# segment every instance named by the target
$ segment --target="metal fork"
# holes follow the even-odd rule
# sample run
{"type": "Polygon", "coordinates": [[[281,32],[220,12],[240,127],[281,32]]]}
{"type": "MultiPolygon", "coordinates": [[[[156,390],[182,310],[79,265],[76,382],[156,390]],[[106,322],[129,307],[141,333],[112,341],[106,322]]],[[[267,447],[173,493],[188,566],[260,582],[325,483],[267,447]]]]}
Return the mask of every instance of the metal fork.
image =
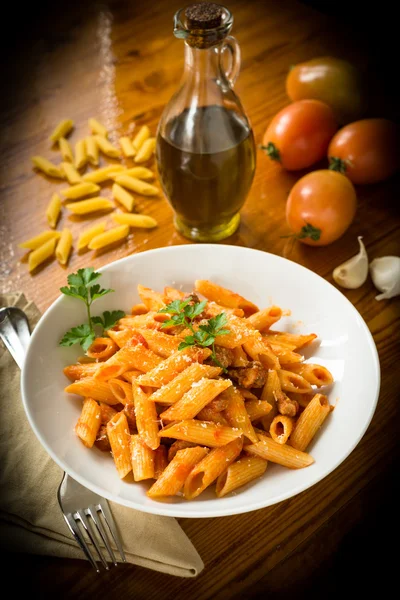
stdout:
{"type": "Polygon", "coordinates": [[[57,496],[65,520],[73,536],[96,571],[100,573],[95,559],[85,539],[85,533],[97,552],[99,558],[105,569],[109,568],[99,543],[100,538],[108,552],[112,562],[117,566],[117,562],[102,521],[104,519],[109,531],[123,562],[127,562],[125,556],[114,521],[107,500],[89,490],[64,473],[63,479],[59,487],[57,496]]]}
{"type": "MultiPolygon", "coordinates": [[[[126,562],[125,556],[114,521],[107,500],[89,490],[64,473],[57,495],[59,504],[66,522],[73,536],[96,571],[100,572],[92,552],[85,538],[85,533],[97,552],[99,558],[105,569],[109,569],[108,564],[102,552],[99,541],[102,541],[113,563],[118,565],[105,528],[102,522],[103,519],[120,554],[122,561],[126,562]]],[[[30,330],[27,317],[23,311],[14,307],[2,307],[0,311],[0,337],[4,342],[18,366],[22,369],[30,339],[30,330]]]]}

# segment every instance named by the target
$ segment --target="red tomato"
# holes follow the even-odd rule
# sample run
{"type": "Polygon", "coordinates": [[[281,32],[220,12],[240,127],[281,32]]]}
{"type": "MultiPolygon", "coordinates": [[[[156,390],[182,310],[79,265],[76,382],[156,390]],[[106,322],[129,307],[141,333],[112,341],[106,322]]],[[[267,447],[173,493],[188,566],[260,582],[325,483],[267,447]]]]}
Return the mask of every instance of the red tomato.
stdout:
{"type": "Polygon", "coordinates": [[[356,211],[356,195],[354,187],[348,178],[339,173],[328,170],[319,170],[310,173],[299,179],[290,192],[286,207],[286,216],[287,222],[295,237],[304,244],[316,246],[326,246],[341,237],[353,221],[356,211]]]}
{"type": "Polygon", "coordinates": [[[362,116],[363,100],[363,93],[360,74],[354,66],[345,60],[327,56],[312,59],[294,66],[288,74],[286,81],[286,90],[289,97],[293,102],[303,99],[316,99],[324,102],[330,106],[339,122],[343,124],[347,123],[362,116]]]}
{"type": "Polygon", "coordinates": [[[398,126],[388,119],[366,119],[354,122],[340,129],[332,139],[328,149],[328,155],[331,163],[330,169],[344,173],[354,184],[367,184],[382,181],[393,175],[400,167],[400,132],[398,126]]]}
{"type": "Polygon", "coordinates": [[[326,156],[326,152],[330,141],[338,127],[331,108],[327,105],[317,100],[303,100],[293,103],[283,109],[273,118],[264,135],[262,147],[271,159],[279,161],[286,170],[300,170],[311,166],[326,156]]]}

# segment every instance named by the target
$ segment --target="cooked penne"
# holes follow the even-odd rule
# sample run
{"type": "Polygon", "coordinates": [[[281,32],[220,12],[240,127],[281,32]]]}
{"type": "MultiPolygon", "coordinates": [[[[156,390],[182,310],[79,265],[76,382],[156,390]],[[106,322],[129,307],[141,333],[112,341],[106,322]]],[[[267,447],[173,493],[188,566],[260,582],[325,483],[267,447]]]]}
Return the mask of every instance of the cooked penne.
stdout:
{"type": "Polygon", "coordinates": [[[221,372],[220,368],[201,364],[199,363],[193,363],[170,381],[151,394],[149,398],[150,400],[162,405],[170,405],[179,401],[185,393],[189,391],[195,383],[206,377],[209,378],[217,377],[221,372]]]}
{"type": "Polygon", "coordinates": [[[126,381],[120,379],[114,378],[108,381],[111,389],[114,395],[119,401],[123,405],[132,403],[133,399],[132,384],[126,381]]]}
{"type": "Polygon", "coordinates": [[[150,216],[138,214],[117,213],[112,215],[112,219],[117,223],[129,225],[129,227],[135,227],[139,228],[150,229],[158,226],[158,224],[156,220],[150,216]]]}
{"type": "Polygon", "coordinates": [[[135,481],[140,481],[148,479],[153,479],[155,476],[155,451],[148,447],[138,434],[131,436],[131,456],[133,476],[135,481]]]}
{"type": "Polygon", "coordinates": [[[290,365],[290,371],[298,374],[301,376],[312,385],[319,387],[332,384],[333,382],[333,377],[327,368],[317,364],[305,363],[300,364],[294,364],[290,365]]]}
{"type": "Polygon", "coordinates": [[[77,246],[78,251],[83,249],[83,248],[87,247],[91,240],[98,235],[104,232],[106,227],[106,222],[104,221],[84,230],[80,235],[77,246]]]}
{"type": "Polygon", "coordinates": [[[160,387],[168,383],[188,366],[194,362],[203,362],[212,352],[207,348],[188,347],[181,351],[178,351],[163,361],[159,358],[160,362],[154,369],[139,377],[138,382],[140,385],[154,387],[160,387]]]}
{"type": "Polygon", "coordinates": [[[148,167],[141,166],[137,166],[124,170],[124,174],[129,176],[148,181],[149,180],[153,180],[155,177],[154,172],[147,168],[148,167]]]}
{"type": "Polygon", "coordinates": [[[276,371],[270,371],[266,382],[263,388],[261,396],[261,400],[266,401],[271,405],[271,409],[269,413],[264,417],[260,420],[265,431],[269,431],[269,429],[273,419],[278,412],[278,407],[277,400],[280,396],[282,392],[280,382],[278,375],[276,371]]]}
{"type": "Polygon", "coordinates": [[[73,239],[71,230],[67,228],[64,228],[61,234],[61,236],[57,243],[55,251],[56,257],[60,265],[66,265],[68,261],[72,248],[73,239]]]}
{"type": "Polygon", "coordinates": [[[74,125],[73,121],[69,119],[65,119],[65,120],[60,121],[52,133],[49,140],[55,143],[61,139],[59,138],[65,137],[69,134],[72,129],[74,125]]]}
{"type": "Polygon", "coordinates": [[[311,384],[302,376],[292,372],[281,369],[277,372],[280,382],[282,390],[286,392],[307,393],[311,391],[311,384]]]}
{"type": "Polygon", "coordinates": [[[290,443],[295,449],[303,451],[306,449],[312,440],[330,412],[331,408],[327,396],[320,394],[316,394],[303,411],[297,421],[293,431],[290,436],[290,443]]]}
{"type": "Polygon", "coordinates": [[[84,364],[75,364],[67,365],[63,370],[64,374],[72,381],[75,381],[84,378],[88,377],[93,376],[98,367],[97,363],[88,363],[84,364]]]}
{"type": "Polygon", "coordinates": [[[86,151],[88,159],[91,165],[96,166],[99,164],[99,148],[94,137],[95,136],[89,136],[85,138],[86,147],[86,151]]]}
{"type": "Polygon", "coordinates": [[[160,445],[157,449],[153,451],[154,455],[154,479],[158,479],[166,468],[168,464],[167,453],[167,447],[164,445],[160,445]]]}
{"type": "Polygon", "coordinates": [[[182,488],[187,477],[193,468],[208,452],[207,448],[196,446],[197,447],[183,449],[178,451],[175,456],[157,480],[147,492],[148,497],[171,496],[176,495],[182,488]]]}
{"type": "Polygon", "coordinates": [[[216,447],[223,446],[236,439],[242,436],[243,431],[238,428],[227,427],[208,422],[192,419],[190,420],[184,420],[177,423],[173,423],[163,428],[159,433],[159,437],[166,437],[188,441],[203,445],[210,447],[216,447]]]}
{"type": "Polygon", "coordinates": [[[74,164],[76,169],[80,169],[86,166],[88,159],[86,148],[86,140],[84,139],[80,139],[75,145],[75,160],[74,164]]]}
{"type": "Polygon", "coordinates": [[[88,181],[94,183],[101,183],[111,179],[119,173],[124,171],[124,167],[119,164],[114,164],[94,170],[82,176],[84,181],[88,181]]]}
{"type": "Polygon", "coordinates": [[[88,247],[89,249],[96,250],[107,246],[118,241],[125,239],[129,234],[130,230],[128,225],[122,225],[120,226],[114,227],[105,232],[100,234],[96,236],[89,242],[88,247]]]}
{"type": "Polygon", "coordinates": [[[148,446],[154,450],[160,445],[159,428],[159,420],[154,402],[149,401],[148,396],[138,384],[137,386],[135,381],[133,381],[132,386],[135,410],[136,424],[138,432],[141,438],[148,446]]]}
{"type": "Polygon", "coordinates": [[[136,419],[135,406],[133,402],[128,402],[128,403],[124,405],[123,411],[127,419],[128,425],[129,425],[130,433],[137,433],[136,428],[136,419]]]}
{"type": "Polygon", "coordinates": [[[243,310],[246,317],[258,311],[258,307],[238,294],[221,286],[206,280],[195,280],[195,289],[209,300],[217,303],[224,307],[233,308],[238,308],[243,310]]]}
{"type": "Polygon", "coordinates": [[[260,362],[265,368],[277,370],[280,369],[280,363],[279,359],[276,355],[272,350],[268,343],[263,340],[260,335],[247,341],[242,345],[245,351],[252,359],[260,362]]]}
{"type": "Polygon", "coordinates": [[[245,402],[245,407],[251,421],[255,421],[260,419],[266,416],[270,413],[272,409],[272,405],[267,401],[263,400],[255,399],[257,400],[249,400],[245,402]]]}
{"type": "Polygon", "coordinates": [[[89,377],[75,382],[67,386],[64,390],[65,392],[85,397],[90,397],[94,399],[110,405],[118,404],[119,402],[114,396],[108,383],[98,380],[93,377],[89,377]]]}
{"type": "Polygon", "coordinates": [[[284,332],[274,331],[270,331],[266,333],[268,338],[271,338],[271,342],[285,344],[289,346],[291,350],[297,350],[306,346],[312,343],[317,337],[315,333],[305,335],[301,335],[284,332]]]}
{"type": "Polygon", "coordinates": [[[204,457],[192,470],[186,479],[184,486],[184,496],[189,500],[193,499],[200,495],[205,489],[215,481],[218,477],[239,455],[242,449],[243,443],[242,437],[237,439],[220,448],[215,448],[204,457]]]}
{"type": "Polygon", "coordinates": [[[150,137],[150,131],[149,126],[145,125],[140,128],[140,129],[133,139],[132,143],[135,150],[138,151],[142,145],[145,141],[147,139],[150,137]]]}
{"type": "Polygon", "coordinates": [[[254,430],[249,416],[246,409],[243,396],[241,394],[233,385],[227,389],[222,395],[228,399],[228,407],[223,411],[223,415],[227,420],[231,427],[239,428],[244,435],[253,442],[256,442],[258,438],[254,430]]]}
{"type": "Polygon", "coordinates": [[[226,327],[230,330],[229,334],[221,336],[217,336],[215,340],[216,345],[225,348],[234,348],[243,344],[247,341],[251,340],[258,336],[258,331],[247,324],[245,319],[236,316],[232,314],[227,314],[227,318],[228,322],[226,327]]]}
{"type": "Polygon", "coordinates": [[[86,447],[91,448],[93,445],[101,425],[101,412],[99,404],[93,398],[86,398],[84,401],[81,414],[75,427],[75,432],[86,447]]]}
{"type": "Polygon", "coordinates": [[[308,454],[292,447],[286,444],[280,444],[271,438],[259,434],[259,440],[257,443],[245,446],[245,451],[250,454],[259,456],[260,457],[271,462],[279,464],[285,467],[294,469],[307,467],[313,463],[314,459],[308,454]]]}
{"type": "Polygon", "coordinates": [[[260,331],[266,331],[276,322],[283,316],[283,312],[281,308],[277,306],[272,306],[265,309],[260,310],[254,313],[248,317],[249,323],[256,329],[260,331]]]}
{"type": "Polygon", "coordinates": [[[151,371],[155,368],[162,362],[162,359],[134,339],[132,343],[128,342],[126,346],[122,348],[106,361],[98,365],[98,370],[94,378],[99,381],[104,381],[121,376],[126,370],[136,369],[144,372],[151,371]]]}
{"type": "Polygon", "coordinates": [[[161,419],[167,421],[186,420],[194,418],[199,412],[203,408],[218,395],[232,385],[231,380],[218,379],[203,379],[194,383],[189,391],[184,394],[180,399],[166,410],[159,415],[161,419]]]}
{"type": "Polygon", "coordinates": [[[116,353],[118,349],[117,344],[111,339],[107,337],[97,337],[93,342],[88,349],[86,353],[88,357],[93,358],[99,360],[106,360],[116,353]]]}
{"type": "Polygon", "coordinates": [[[118,184],[114,183],[112,187],[112,194],[115,200],[116,200],[125,207],[127,211],[131,212],[133,209],[135,201],[133,196],[126,190],[118,184]]]}
{"type": "Polygon", "coordinates": [[[159,189],[155,186],[148,183],[142,180],[122,173],[115,178],[116,183],[121,186],[137,193],[144,196],[155,196],[159,195],[159,189]]]}
{"type": "Polygon", "coordinates": [[[135,330],[126,328],[122,328],[124,329],[118,330],[112,329],[108,330],[108,334],[115,343],[119,348],[123,348],[127,343],[135,337],[135,330]]]}
{"type": "Polygon", "coordinates": [[[168,448],[167,458],[168,462],[171,462],[175,456],[178,451],[183,449],[188,448],[196,447],[197,444],[190,442],[182,440],[175,440],[168,448]]]}
{"type": "Polygon", "coordinates": [[[107,426],[107,434],[111,448],[112,454],[117,471],[120,478],[123,479],[132,469],[130,446],[130,436],[128,423],[124,413],[121,412],[116,414],[113,418],[108,421],[107,426]]]}
{"type": "Polygon", "coordinates": [[[312,390],[311,392],[306,394],[290,393],[288,392],[287,396],[293,401],[297,402],[300,407],[305,408],[309,403],[311,401],[315,394],[316,393],[312,390]]]}
{"type": "Polygon", "coordinates": [[[230,426],[227,420],[221,411],[219,411],[214,408],[209,406],[205,406],[197,415],[196,418],[202,421],[209,421],[215,423],[219,425],[230,426]]]}
{"type": "Polygon", "coordinates": [[[82,182],[68,188],[64,188],[61,192],[64,197],[70,200],[76,200],[97,192],[100,190],[100,186],[91,182],[82,182]]]}
{"type": "Polygon", "coordinates": [[[122,374],[122,378],[126,381],[130,383],[140,375],[143,373],[140,371],[134,370],[130,370],[128,371],[127,371],[122,374]]]}
{"type": "Polygon", "coordinates": [[[273,420],[270,426],[269,432],[273,440],[280,444],[284,444],[287,442],[290,435],[294,427],[294,418],[284,415],[276,415],[273,420]]]}
{"type": "Polygon", "coordinates": [[[49,240],[39,247],[31,252],[30,252],[28,260],[29,271],[31,272],[35,269],[54,254],[56,242],[55,238],[49,240]]]}
{"type": "Polygon", "coordinates": [[[119,142],[123,153],[125,157],[130,158],[134,157],[136,153],[136,151],[134,147],[130,138],[126,136],[124,136],[119,138],[119,142]]]}
{"type": "Polygon", "coordinates": [[[52,239],[58,240],[61,234],[59,232],[48,230],[50,231],[45,231],[41,233],[36,236],[18,244],[20,248],[31,250],[34,250],[42,246],[46,242],[52,239]]]}
{"type": "Polygon", "coordinates": [[[100,405],[100,418],[102,425],[106,424],[116,415],[118,411],[116,410],[111,406],[107,404],[100,402],[99,407],[100,405]]]}
{"type": "Polygon", "coordinates": [[[50,227],[56,228],[58,220],[60,216],[61,212],[61,207],[62,205],[61,200],[58,194],[54,193],[46,210],[46,217],[50,227]]]}
{"type": "MultiPolygon", "coordinates": [[[[106,198],[98,197],[90,199],[81,201],[67,204],[66,208],[73,213],[78,215],[87,214],[94,212],[110,210],[114,210],[114,204],[106,198]]],[[[89,244],[93,242],[93,237],[90,243],[89,244]]]]}
{"type": "Polygon", "coordinates": [[[138,284],[137,289],[141,300],[143,304],[147,307],[149,311],[158,311],[165,307],[164,296],[148,287],[138,284]]]}
{"type": "Polygon", "coordinates": [[[63,137],[62,136],[59,140],[59,147],[62,157],[63,161],[71,163],[74,163],[74,159],[72,150],[70,145],[68,141],[63,137]]]}
{"type": "Polygon", "coordinates": [[[117,148],[111,144],[107,138],[100,135],[95,135],[94,137],[97,145],[100,151],[107,156],[113,158],[119,158],[121,155],[121,151],[117,148]]]}
{"type": "Polygon", "coordinates": [[[58,167],[52,163],[47,159],[41,156],[35,155],[31,159],[35,167],[47,175],[54,178],[65,179],[65,176],[61,168],[58,167]]]}
{"type": "Polygon", "coordinates": [[[141,329],[139,333],[143,336],[147,343],[149,348],[154,352],[163,358],[167,358],[176,352],[180,343],[180,339],[162,332],[148,329],[141,329]]]}
{"type": "Polygon", "coordinates": [[[92,134],[97,134],[105,138],[109,137],[108,136],[108,132],[105,126],[100,123],[96,118],[89,118],[88,123],[89,128],[92,134]]]}
{"type": "MultiPolygon", "coordinates": [[[[82,179],[81,176],[73,164],[69,162],[62,162],[61,165],[62,170],[66,178],[71,186],[75,186],[75,185],[80,183],[82,179]]],[[[64,190],[62,190],[63,194],[64,190]]]]}
{"type": "Polygon", "coordinates": [[[258,478],[265,473],[267,466],[267,461],[255,456],[253,457],[245,457],[238,460],[232,464],[218,477],[216,487],[216,495],[220,498],[226,495],[236,489],[258,478]]]}
{"type": "Polygon", "coordinates": [[[149,138],[143,142],[134,158],[134,163],[142,163],[148,161],[154,153],[156,145],[156,139],[155,137],[149,138]]]}
{"type": "MultiPolygon", "coordinates": [[[[305,359],[301,354],[294,352],[288,348],[281,345],[277,345],[272,342],[271,343],[267,342],[268,345],[271,349],[278,359],[281,366],[285,369],[291,370],[291,366],[301,363],[305,359]]],[[[264,337],[264,344],[266,341],[264,337]]]]}

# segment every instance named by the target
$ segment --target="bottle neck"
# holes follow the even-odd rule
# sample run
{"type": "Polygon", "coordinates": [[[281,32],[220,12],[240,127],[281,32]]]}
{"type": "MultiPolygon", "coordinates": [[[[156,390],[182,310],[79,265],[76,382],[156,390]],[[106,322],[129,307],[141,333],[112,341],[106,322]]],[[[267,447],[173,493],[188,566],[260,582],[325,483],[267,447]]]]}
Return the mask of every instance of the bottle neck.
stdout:
{"type": "Polygon", "coordinates": [[[203,81],[218,78],[220,74],[220,68],[219,59],[220,61],[219,44],[206,49],[201,49],[190,46],[188,43],[185,43],[185,52],[184,57],[185,61],[184,68],[184,77],[192,79],[192,83],[200,84],[203,81]]]}

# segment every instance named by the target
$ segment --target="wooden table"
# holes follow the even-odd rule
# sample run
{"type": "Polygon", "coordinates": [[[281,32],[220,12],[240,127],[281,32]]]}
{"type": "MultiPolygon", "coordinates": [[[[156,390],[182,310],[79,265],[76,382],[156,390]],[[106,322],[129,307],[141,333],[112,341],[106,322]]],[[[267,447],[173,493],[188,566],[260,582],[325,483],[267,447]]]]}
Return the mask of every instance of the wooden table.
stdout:
{"type": "MultiPolygon", "coordinates": [[[[354,582],[378,583],[380,567],[383,587],[388,585],[390,555],[386,541],[391,539],[394,525],[385,515],[392,514],[397,521],[394,469],[398,457],[399,379],[399,298],[377,303],[371,281],[354,291],[343,291],[365,319],[377,344],[382,368],[382,388],[377,410],[365,436],[344,463],[317,485],[291,499],[256,512],[218,519],[180,520],[205,562],[205,571],[195,580],[184,580],[127,565],[97,577],[86,562],[27,556],[19,560],[28,590],[40,586],[41,596],[85,598],[97,597],[170,600],[176,597],[201,599],[250,598],[271,594],[277,598],[308,593],[342,592],[344,576],[349,575],[354,582]]],[[[57,297],[68,273],[88,264],[97,268],[126,255],[168,245],[189,243],[174,230],[168,201],[138,199],[137,210],[156,217],[160,227],[151,231],[136,231],[128,242],[98,255],[74,253],[65,270],[54,261],[30,276],[18,243],[46,228],[44,212],[52,192],[64,187],[32,172],[30,155],[57,156],[49,147],[48,136],[61,117],[75,120],[72,142],[87,134],[87,117],[96,116],[112,131],[112,140],[146,123],[154,133],[163,107],[178,86],[183,64],[183,44],[172,35],[172,16],[182,4],[176,0],[119,1],[103,4],[48,6],[30,27],[27,23],[11,60],[6,61],[15,82],[3,96],[2,126],[2,218],[0,222],[1,266],[1,291],[21,290],[43,310],[57,297]]],[[[241,43],[243,67],[236,88],[254,128],[257,144],[273,114],[288,103],[284,85],[288,68],[297,61],[331,53],[351,60],[368,72],[372,82],[369,89],[375,115],[398,117],[398,104],[386,75],[390,70],[386,59],[379,71],[375,69],[383,57],[357,28],[291,0],[263,2],[232,0],[228,4],[235,17],[233,33],[241,43]]],[[[242,214],[240,229],[226,243],[247,246],[284,256],[305,266],[332,282],[332,269],[358,251],[357,236],[362,235],[371,258],[399,253],[399,179],[358,189],[359,211],[350,229],[339,241],[325,248],[310,248],[298,243],[294,247],[281,237],[288,232],[284,217],[286,196],[299,175],[285,172],[259,152],[255,180],[242,214]]],[[[75,238],[90,221],[69,219],[65,210],[58,228],[70,226],[75,238]]]]}

